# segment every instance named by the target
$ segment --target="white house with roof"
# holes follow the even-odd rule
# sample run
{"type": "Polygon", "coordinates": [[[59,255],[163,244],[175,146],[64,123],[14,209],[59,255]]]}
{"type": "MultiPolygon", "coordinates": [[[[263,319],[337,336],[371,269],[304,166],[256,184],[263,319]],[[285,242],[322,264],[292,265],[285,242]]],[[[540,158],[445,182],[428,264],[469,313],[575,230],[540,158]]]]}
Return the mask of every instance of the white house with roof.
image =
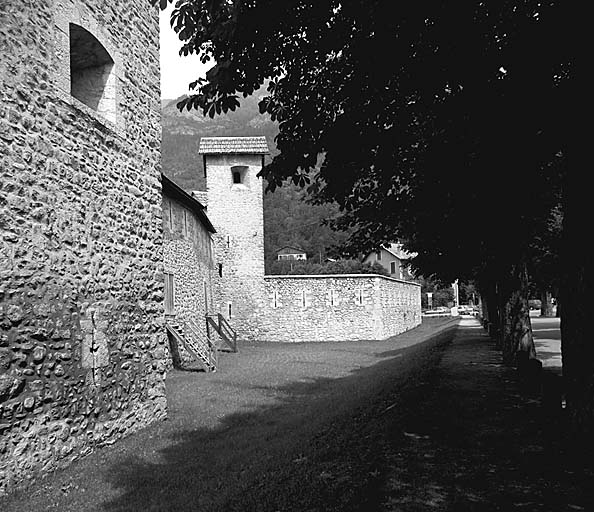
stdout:
{"type": "Polygon", "coordinates": [[[407,261],[415,256],[415,253],[409,253],[403,250],[401,243],[393,243],[386,247],[382,247],[377,251],[372,252],[366,255],[362,262],[371,264],[378,263],[386,269],[390,276],[397,279],[410,280],[412,277],[406,265],[407,261]]]}
{"type": "Polygon", "coordinates": [[[307,258],[306,252],[300,248],[293,246],[284,246],[276,251],[277,255],[277,260],[306,260],[307,258]]]}

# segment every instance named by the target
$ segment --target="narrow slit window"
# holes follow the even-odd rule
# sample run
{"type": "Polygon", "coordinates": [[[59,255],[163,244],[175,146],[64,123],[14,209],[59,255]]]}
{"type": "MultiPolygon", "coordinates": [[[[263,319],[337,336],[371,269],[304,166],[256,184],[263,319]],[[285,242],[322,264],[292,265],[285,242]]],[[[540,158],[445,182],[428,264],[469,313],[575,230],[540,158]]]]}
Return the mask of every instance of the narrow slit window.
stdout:
{"type": "Polygon", "coordinates": [[[381,261],[382,260],[382,256],[381,251],[377,251],[376,255],[376,259],[377,261],[381,261]]]}
{"type": "Polygon", "coordinates": [[[231,319],[232,317],[232,304],[230,301],[228,304],[228,319],[231,319]]]}
{"type": "Polygon", "coordinates": [[[223,265],[224,264],[220,263],[218,265],[218,271],[219,277],[222,277],[223,275],[223,265]]]}
{"type": "Polygon", "coordinates": [[[233,182],[234,184],[238,184],[242,183],[241,178],[241,173],[238,171],[234,171],[233,174],[233,182]]]}
{"type": "Polygon", "coordinates": [[[392,274],[396,274],[396,262],[394,261],[393,260],[390,264],[390,273],[392,274]]]}
{"type": "Polygon", "coordinates": [[[164,291],[165,305],[164,303],[165,314],[169,315],[173,315],[175,313],[174,302],[174,275],[170,273],[164,273],[164,291]]]}
{"type": "Polygon", "coordinates": [[[357,291],[356,300],[358,305],[362,305],[363,303],[363,294],[362,289],[358,289],[357,291]]]}

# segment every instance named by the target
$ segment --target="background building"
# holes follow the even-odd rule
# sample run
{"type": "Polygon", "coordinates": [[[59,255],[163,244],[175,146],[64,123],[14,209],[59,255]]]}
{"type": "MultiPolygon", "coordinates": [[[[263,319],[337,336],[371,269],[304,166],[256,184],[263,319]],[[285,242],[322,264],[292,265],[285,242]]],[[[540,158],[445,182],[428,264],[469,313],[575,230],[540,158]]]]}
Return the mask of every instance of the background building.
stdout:
{"type": "Polygon", "coordinates": [[[368,263],[370,264],[377,263],[383,266],[387,271],[391,277],[398,279],[410,280],[412,277],[405,263],[408,260],[415,256],[403,250],[401,244],[393,243],[387,247],[383,247],[379,250],[367,254],[363,260],[364,263],[368,263]]]}
{"type": "Polygon", "coordinates": [[[302,249],[295,247],[288,246],[284,246],[276,251],[277,255],[277,260],[281,261],[284,260],[299,260],[303,261],[307,260],[307,255],[302,249]]]}

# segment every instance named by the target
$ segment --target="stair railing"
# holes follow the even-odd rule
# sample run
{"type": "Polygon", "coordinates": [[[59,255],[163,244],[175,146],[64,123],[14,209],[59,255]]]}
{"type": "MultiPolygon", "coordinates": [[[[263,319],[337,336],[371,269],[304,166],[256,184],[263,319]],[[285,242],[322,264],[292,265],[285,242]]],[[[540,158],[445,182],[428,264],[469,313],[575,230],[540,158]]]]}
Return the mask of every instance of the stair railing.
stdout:
{"type": "Polygon", "coordinates": [[[237,352],[237,335],[235,331],[224,317],[219,312],[215,315],[211,314],[206,314],[207,327],[210,326],[215,330],[220,337],[222,341],[228,345],[232,352],[237,352]]]}
{"type": "Polygon", "coordinates": [[[207,355],[209,363],[215,370],[218,364],[217,357],[218,359],[217,351],[215,346],[209,337],[202,334],[197,323],[191,319],[187,319],[185,323],[188,330],[191,334],[192,340],[199,345],[202,352],[207,355]]]}
{"type": "Polygon", "coordinates": [[[175,319],[174,321],[166,322],[166,327],[169,332],[173,334],[176,339],[183,344],[185,348],[194,358],[202,361],[208,371],[215,371],[217,367],[217,352],[209,338],[202,335],[195,322],[188,320],[175,319]],[[180,326],[182,331],[180,333],[180,326]]]}

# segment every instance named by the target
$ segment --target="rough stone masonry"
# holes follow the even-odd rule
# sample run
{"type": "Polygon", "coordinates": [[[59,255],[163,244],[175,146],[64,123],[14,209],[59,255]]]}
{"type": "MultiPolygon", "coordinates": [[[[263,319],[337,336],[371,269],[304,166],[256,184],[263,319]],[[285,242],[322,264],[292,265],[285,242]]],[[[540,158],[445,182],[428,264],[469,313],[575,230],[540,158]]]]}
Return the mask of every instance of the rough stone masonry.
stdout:
{"type": "Polygon", "coordinates": [[[0,495],[38,475],[68,463],[100,445],[108,444],[166,414],[164,375],[168,351],[163,326],[163,298],[160,163],[160,111],[158,41],[158,10],[145,0],[41,0],[33,2],[2,0],[0,7],[0,481],[0,495]]]}

